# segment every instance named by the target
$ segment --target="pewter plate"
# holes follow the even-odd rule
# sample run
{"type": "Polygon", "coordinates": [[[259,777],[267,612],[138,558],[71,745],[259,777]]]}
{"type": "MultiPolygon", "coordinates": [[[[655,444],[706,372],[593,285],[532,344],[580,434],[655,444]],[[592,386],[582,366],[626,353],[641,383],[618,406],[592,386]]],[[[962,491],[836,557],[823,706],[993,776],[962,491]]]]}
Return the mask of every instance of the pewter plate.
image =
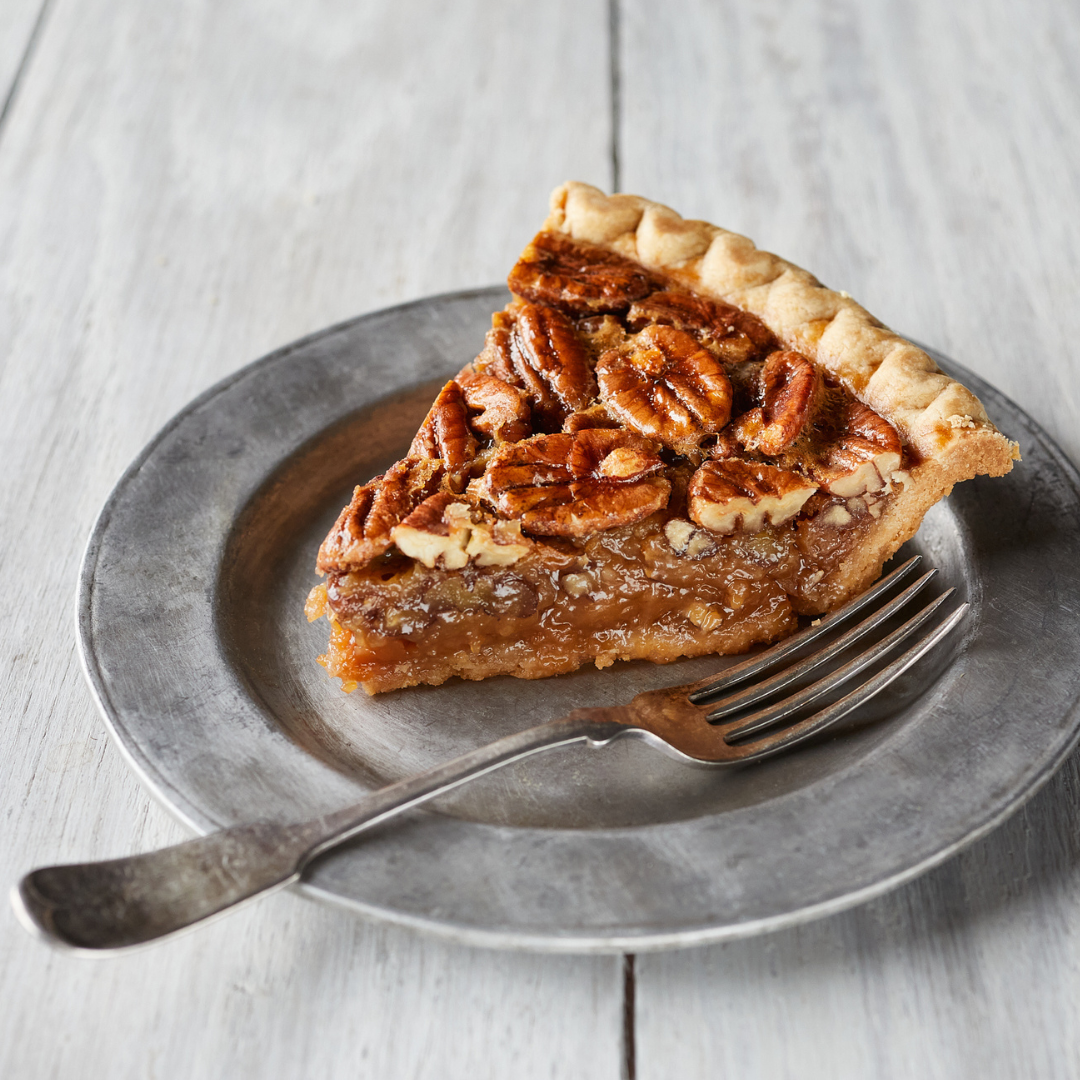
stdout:
{"type": "MultiPolygon", "coordinates": [[[[910,879],[990,830],[1047,780],[1080,735],[1080,477],[1052,442],[1020,409],[970,373],[938,357],[980,395],[998,426],[1021,442],[1025,459],[1007,479],[969,481],[929,514],[913,544],[973,606],[961,639],[926,660],[840,733],[785,757],[731,771],[688,768],[630,740],[602,749],[566,748],[492,774],[319,860],[299,888],[369,915],[478,945],[580,952],[630,951],[685,946],[759,933],[845,908],[910,879]]],[[[157,436],[117,484],[94,529],[82,569],[78,624],[86,673],[116,740],[134,768],[171,811],[198,832],[258,819],[297,819],[346,805],[366,791],[576,706],[623,702],[642,689],[691,681],[725,665],[713,657],[662,667],[637,662],[532,683],[508,678],[405,690],[369,699],[359,691],[347,697],[314,661],[325,646],[327,623],[306,624],[302,611],[319,542],[352,488],[401,456],[440,384],[474,355],[504,290],[488,289],[433,298],[365,316],[302,340],[241,370],[194,401],[157,436]]]]}

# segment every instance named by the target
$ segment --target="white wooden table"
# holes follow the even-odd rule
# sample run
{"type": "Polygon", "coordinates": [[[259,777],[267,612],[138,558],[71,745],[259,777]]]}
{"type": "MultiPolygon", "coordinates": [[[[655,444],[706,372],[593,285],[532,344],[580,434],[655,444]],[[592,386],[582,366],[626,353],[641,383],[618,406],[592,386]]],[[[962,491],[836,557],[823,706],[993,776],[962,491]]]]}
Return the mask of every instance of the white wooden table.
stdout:
{"type": "MultiPolygon", "coordinates": [[[[269,349],[346,317],[404,299],[500,280],[544,212],[548,190],[566,177],[641,193],[748,234],[850,292],[888,323],[973,367],[1031,412],[1077,461],[1080,318],[1080,6],[1058,0],[945,4],[930,0],[708,2],[428,0],[0,0],[0,809],[0,883],[44,862],[113,856],[180,841],[184,830],[150,799],[108,740],[76,663],[72,609],[79,555],[97,510],[129,458],[191,396],[269,349]]],[[[456,948],[282,893],[197,933],[140,953],[95,963],[48,952],[0,912],[0,1076],[14,1078],[605,1078],[1077,1077],[1080,1071],[1080,775],[1075,757],[1027,807],[987,839],[914,884],[842,916],[727,947],[623,958],[551,957],[456,948]]]]}

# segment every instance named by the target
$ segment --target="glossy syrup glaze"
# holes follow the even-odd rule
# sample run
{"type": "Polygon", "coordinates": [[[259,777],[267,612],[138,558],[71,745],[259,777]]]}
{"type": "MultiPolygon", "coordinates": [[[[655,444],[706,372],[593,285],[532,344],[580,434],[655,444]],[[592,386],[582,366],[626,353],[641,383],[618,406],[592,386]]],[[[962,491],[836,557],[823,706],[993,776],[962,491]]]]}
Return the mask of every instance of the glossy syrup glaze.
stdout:
{"type": "Polygon", "coordinates": [[[783,348],[764,323],[739,308],[683,290],[614,253],[540,233],[509,276],[517,299],[495,316],[482,353],[441,391],[404,460],[357,491],[320,550],[319,566],[329,579],[312,593],[308,616],[329,615],[333,631],[324,663],[348,690],[359,683],[370,693],[459,675],[477,680],[501,672],[533,679],[572,670],[590,660],[603,668],[618,659],[646,658],[658,662],[707,653],[736,653],[792,632],[800,615],[828,611],[867,583],[867,570],[845,576],[844,565],[889,498],[905,454],[894,429],[796,352],[783,348]]]}

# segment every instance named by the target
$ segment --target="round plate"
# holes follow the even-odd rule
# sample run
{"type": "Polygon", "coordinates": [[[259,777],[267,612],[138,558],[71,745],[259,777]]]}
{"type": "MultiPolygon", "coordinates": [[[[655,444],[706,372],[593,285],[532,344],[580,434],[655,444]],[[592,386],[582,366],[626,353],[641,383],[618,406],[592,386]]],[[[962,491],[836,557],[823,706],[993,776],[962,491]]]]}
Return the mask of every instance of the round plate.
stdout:
{"type": "MultiPolygon", "coordinates": [[[[1021,410],[970,373],[937,358],[979,394],[999,427],[1021,443],[1025,459],[1007,478],[966,482],[928,515],[910,550],[921,551],[973,607],[951,647],[931,654],[841,733],[782,758],[734,770],[689,769],[632,740],[601,749],[565,748],[490,775],[322,857],[299,887],[369,914],[474,944],[568,951],[628,951],[689,945],[756,933],[845,908],[911,878],[991,829],[1047,779],[1077,741],[1080,719],[1080,626],[1075,602],[1080,571],[1080,485],[1075,469],[1021,410]]],[[[318,544],[352,489],[402,456],[440,384],[475,355],[505,291],[488,289],[428,299],[356,319],[284,348],[215,386],[170,422],[119,481],[92,534],[82,571],[79,616],[84,667],[108,723],[132,765],[171,811],[199,832],[258,819],[300,819],[349,804],[370,789],[577,706],[627,701],[639,690],[698,679],[726,662],[708,657],[664,667],[637,662],[536,682],[501,678],[410,689],[378,696],[345,695],[314,660],[326,645],[328,625],[302,616],[318,544]]]]}

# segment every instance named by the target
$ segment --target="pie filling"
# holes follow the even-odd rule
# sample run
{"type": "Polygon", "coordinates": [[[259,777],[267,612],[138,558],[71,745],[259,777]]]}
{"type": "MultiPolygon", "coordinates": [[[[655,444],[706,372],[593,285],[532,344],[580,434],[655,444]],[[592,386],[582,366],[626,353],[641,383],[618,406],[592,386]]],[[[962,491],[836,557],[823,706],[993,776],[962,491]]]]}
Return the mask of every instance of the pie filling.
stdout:
{"type": "Polygon", "coordinates": [[[709,532],[666,510],[637,523],[602,532],[582,543],[540,544],[511,566],[478,566],[474,561],[459,570],[433,569],[392,551],[360,571],[334,576],[311,592],[308,616],[332,614],[332,634],[324,666],[350,690],[360,683],[371,693],[421,683],[439,684],[452,675],[480,679],[502,672],[531,679],[572,671],[589,660],[604,668],[618,659],[644,658],[658,663],[696,655],[737,653],[784,636],[796,628],[796,614],[825,611],[837,590],[827,582],[872,516],[865,499],[826,501],[851,519],[843,525],[828,524],[824,512],[802,517],[796,524],[725,536],[709,532]]]}
{"type": "Polygon", "coordinates": [[[478,680],[501,672],[533,679],[570,671],[590,660],[602,668],[621,658],[668,662],[684,656],[737,653],[791,633],[800,617],[831,610],[871,582],[904,535],[868,561],[859,554],[865,539],[888,523],[889,511],[920,459],[895,428],[747,311],[695,292],[605,248],[542,231],[508,277],[515,300],[495,316],[482,353],[442,389],[404,459],[357,490],[320,549],[318,569],[328,577],[308,599],[308,618],[327,614],[333,630],[324,665],[349,691],[359,684],[371,693],[460,676],[478,680]]]}

